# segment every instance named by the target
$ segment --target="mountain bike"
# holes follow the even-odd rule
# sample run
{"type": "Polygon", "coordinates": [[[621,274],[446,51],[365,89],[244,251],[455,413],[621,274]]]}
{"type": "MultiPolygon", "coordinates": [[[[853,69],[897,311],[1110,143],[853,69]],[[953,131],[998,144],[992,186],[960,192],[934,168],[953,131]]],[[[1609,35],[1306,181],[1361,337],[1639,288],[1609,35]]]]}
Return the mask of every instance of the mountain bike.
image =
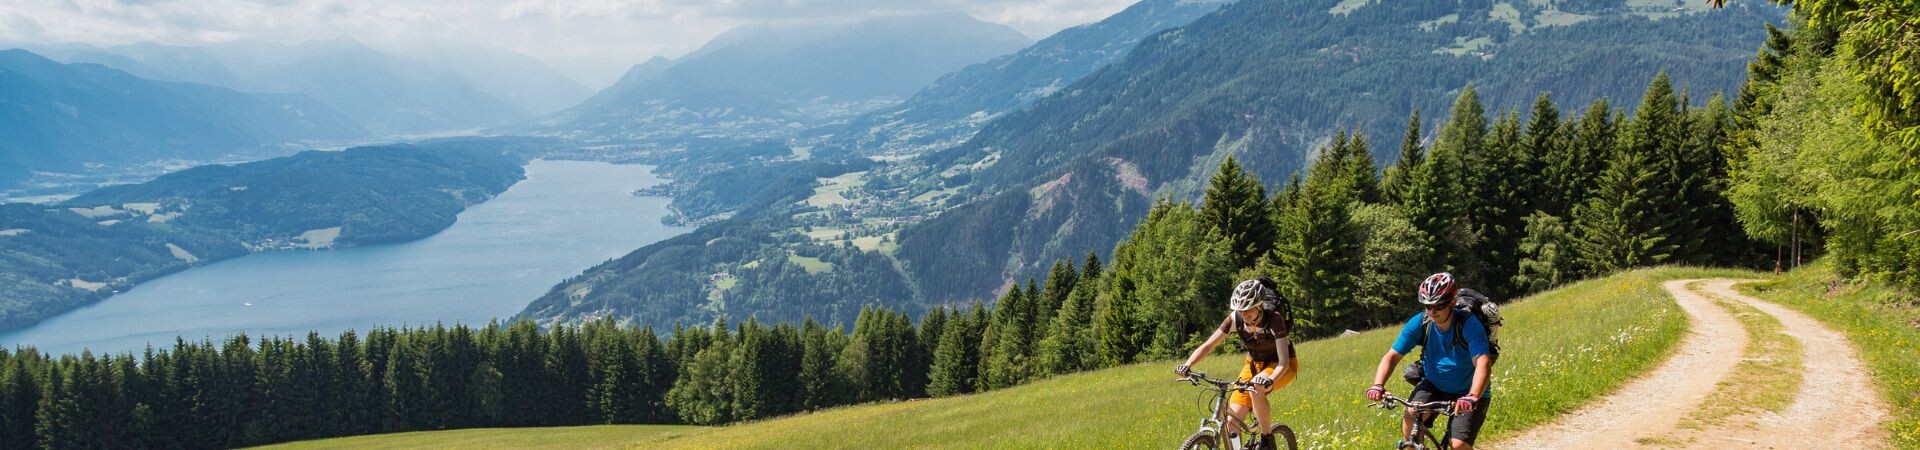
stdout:
{"type": "MultiPolygon", "coordinates": [[[[1448,416],[1449,424],[1455,415],[1452,409],[1452,401],[1412,402],[1384,392],[1382,399],[1378,402],[1367,406],[1390,410],[1403,406],[1408,413],[1415,415],[1416,419],[1430,413],[1448,416]]],[[[1424,420],[1414,420],[1411,428],[1397,444],[1396,449],[1405,450],[1433,450],[1450,448],[1434,436],[1424,420]]]]}
{"type": "MultiPolygon", "coordinates": [[[[1211,450],[1236,450],[1260,448],[1259,433],[1247,432],[1257,429],[1257,423],[1233,417],[1229,414],[1228,396],[1235,391],[1251,392],[1256,388],[1249,383],[1211,379],[1202,372],[1191,372],[1188,377],[1175,380],[1189,382],[1195,386],[1203,386],[1213,391],[1211,404],[1207,408],[1209,415],[1202,419],[1198,430],[1184,440],[1180,447],[1184,450],[1206,449],[1211,450]],[[1227,425],[1233,425],[1231,430],[1227,425]]],[[[1295,434],[1291,428],[1276,421],[1273,431],[1274,439],[1283,440],[1285,445],[1275,447],[1290,450],[1298,450],[1295,434]]]]}

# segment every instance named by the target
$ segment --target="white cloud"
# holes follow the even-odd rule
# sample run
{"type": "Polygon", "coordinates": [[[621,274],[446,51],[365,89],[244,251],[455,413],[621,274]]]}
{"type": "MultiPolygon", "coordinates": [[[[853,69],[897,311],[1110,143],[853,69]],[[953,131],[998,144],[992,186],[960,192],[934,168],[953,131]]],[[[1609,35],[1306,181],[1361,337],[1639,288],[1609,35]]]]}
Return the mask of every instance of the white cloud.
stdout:
{"type": "Polygon", "coordinates": [[[447,43],[489,45],[530,54],[595,87],[607,85],[630,65],[654,56],[678,57],[731,27],[756,22],[839,22],[885,14],[961,10],[983,20],[1005,24],[1038,39],[1065,27],[1098,20],[1123,8],[1134,0],[579,0],[569,1],[495,0],[0,0],[0,41],[113,45],[146,41],[182,45],[248,40],[289,42],[349,36],[376,47],[414,48],[447,43]]]}

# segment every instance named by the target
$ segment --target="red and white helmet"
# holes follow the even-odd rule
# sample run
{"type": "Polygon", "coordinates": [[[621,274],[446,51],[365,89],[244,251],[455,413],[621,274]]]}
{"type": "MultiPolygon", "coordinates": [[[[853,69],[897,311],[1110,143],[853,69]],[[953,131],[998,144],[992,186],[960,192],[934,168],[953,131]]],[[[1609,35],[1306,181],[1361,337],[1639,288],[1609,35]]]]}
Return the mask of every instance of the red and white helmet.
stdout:
{"type": "Polygon", "coordinates": [[[1457,286],[1453,276],[1447,272],[1440,272],[1432,275],[1424,280],[1419,286],[1417,299],[1423,305],[1429,306],[1452,300],[1457,292],[1457,286]]]}

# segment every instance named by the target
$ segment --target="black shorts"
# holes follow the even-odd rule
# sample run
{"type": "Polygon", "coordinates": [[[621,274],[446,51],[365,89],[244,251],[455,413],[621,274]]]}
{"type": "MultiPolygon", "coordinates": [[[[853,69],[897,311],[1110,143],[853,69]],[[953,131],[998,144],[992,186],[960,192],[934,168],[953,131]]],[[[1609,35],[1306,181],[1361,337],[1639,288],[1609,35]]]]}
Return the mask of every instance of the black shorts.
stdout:
{"type": "MultiPolygon", "coordinates": [[[[1457,439],[1473,446],[1485,419],[1491,395],[1484,395],[1476,403],[1473,412],[1457,415],[1450,420],[1444,434],[1445,438],[1457,439]]],[[[1409,401],[1416,403],[1438,401],[1453,401],[1465,395],[1444,392],[1424,379],[1412,392],[1409,401]]],[[[1423,423],[1430,429],[1438,415],[1426,418],[1423,423]]]]}

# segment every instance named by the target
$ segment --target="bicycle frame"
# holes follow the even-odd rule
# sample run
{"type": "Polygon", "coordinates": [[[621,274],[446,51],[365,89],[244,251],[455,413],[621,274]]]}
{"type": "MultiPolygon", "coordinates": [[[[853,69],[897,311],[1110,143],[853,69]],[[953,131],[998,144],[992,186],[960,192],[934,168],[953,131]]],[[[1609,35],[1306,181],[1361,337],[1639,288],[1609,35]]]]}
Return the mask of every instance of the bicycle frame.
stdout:
{"type": "Polygon", "coordinates": [[[1239,450],[1250,447],[1253,442],[1251,436],[1257,435],[1251,431],[1258,427],[1242,419],[1233,418],[1229,413],[1228,395],[1236,391],[1252,391],[1253,387],[1234,381],[1225,381],[1208,378],[1204,373],[1194,372],[1188,378],[1177,381],[1188,381],[1196,385],[1204,382],[1213,386],[1216,391],[1210,407],[1212,414],[1201,420],[1199,432],[1211,435],[1226,449],[1239,450]],[[1237,425],[1241,439],[1228,439],[1228,430],[1226,426],[1230,423],[1237,425]]]}

